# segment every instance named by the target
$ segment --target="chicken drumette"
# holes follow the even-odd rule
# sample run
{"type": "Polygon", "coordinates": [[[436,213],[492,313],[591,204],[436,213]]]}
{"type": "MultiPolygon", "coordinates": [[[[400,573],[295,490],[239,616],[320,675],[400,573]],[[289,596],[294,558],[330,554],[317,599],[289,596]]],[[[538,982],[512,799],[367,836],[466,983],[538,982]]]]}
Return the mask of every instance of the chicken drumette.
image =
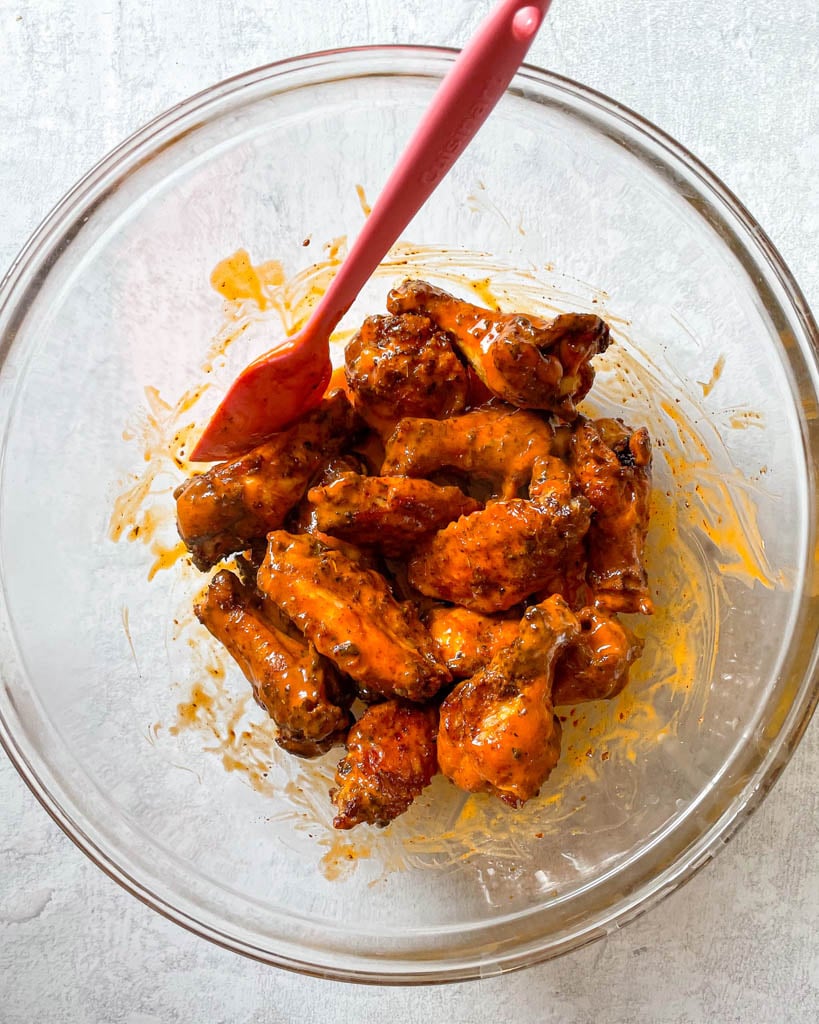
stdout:
{"type": "Polygon", "coordinates": [[[258,587],[294,621],[319,652],[329,658],[355,681],[359,694],[366,699],[400,697],[420,702],[431,697],[452,678],[412,605],[396,603],[384,578],[378,572],[363,568],[339,550],[331,548],[312,537],[276,531],[269,534],[267,553],[258,574],[258,587]]]}
{"type": "Polygon", "coordinates": [[[375,316],[367,318],[345,350],[345,366],[347,382],[356,408],[369,425],[382,432],[389,433],[400,416],[449,417],[464,409],[468,391],[468,372],[456,355],[448,337],[427,316],[411,313],[395,316],[375,316]]]}
{"type": "Polygon", "coordinates": [[[576,405],[588,392],[595,378],[590,359],[608,348],[610,338],[608,325],[596,315],[572,313],[559,315],[551,321],[515,314],[504,315],[458,299],[424,281],[408,280],[388,294],[387,307],[393,314],[414,312],[425,314],[452,337],[455,344],[493,394],[517,407],[549,410],[566,419],[576,416],[576,405]]]}
{"type": "Polygon", "coordinates": [[[337,452],[355,431],[358,420],[345,394],[339,390],[296,423],[240,458],[221,463],[183,483],[175,492],[179,534],[192,554],[194,564],[204,572],[226,555],[246,548],[249,542],[282,525],[287,514],[301,499],[313,474],[330,453],[337,452]]]}
{"type": "Polygon", "coordinates": [[[580,490],[594,510],[588,538],[588,581],[593,591],[595,603],[611,611],[652,613],[652,606],[643,559],[649,520],[651,461],[651,445],[647,430],[643,428],[633,431],[619,420],[603,419],[596,421],[581,420],[573,432],[570,448],[570,462],[580,490]]]}
{"type": "Polygon", "coordinates": [[[337,829],[349,829],[362,822],[382,826],[402,814],[429,783],[437,771],[436,740],[438,715],[436,708],[422,708],[392,700],[370,706],[350,731],[347,741],[347,752],[338,765],[336,776],[337,789],[330,792],[338,813],[332,822],[337,829]]]}
{"type": "Polygon", "coordinates": [[[481,506],[477,501],[464,495],[457,487],[436,485],[429,481],[399,477],[368,477],[347,473],[325,486],[313,488],[308,493],[317,529],[363,547],[376,549],[388,557],[397,558],[412,550],[420,541],[461,516],[478,510],[481,506]]]}
{"type": "Polygon", "coordinates": [[[236,661],[253,688],[255,699],[270,715],[279,728],[278,742],[284,749],[301,756],[317,756],[343,740],[351,721],[348,708],[352,695],[345,695],[335,668],[332,663],[320,656],[314,647],[295,631],[284,632],[275,609],[271,610],[252,588],[244,584],[233,574],[224,570],[217,573],[194,606],[195,614],[216,639],[221,642],[236,661]]]}
{"type": "Polygon", "coordinates": [[[535,796],[559,759],[561,727],[554,713],[551,696],[555,663],[560,652],[580,628],[566,602],[556,596],[527,610],[519,625],[518,636],[510,647],[500,650],[487,667],[455,687],[441,705],[438,739],[439,769],[461,788],[471,792],[488,791],[512,806],[518,806],[535,796]]]}

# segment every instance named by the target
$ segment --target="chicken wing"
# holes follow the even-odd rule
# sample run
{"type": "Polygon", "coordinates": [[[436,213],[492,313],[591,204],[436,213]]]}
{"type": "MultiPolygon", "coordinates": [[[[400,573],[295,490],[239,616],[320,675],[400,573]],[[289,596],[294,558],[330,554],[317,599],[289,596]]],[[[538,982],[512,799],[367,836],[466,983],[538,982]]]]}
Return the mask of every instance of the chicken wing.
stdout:
{"type": "Polygon", "coordinates": [[[368,477],[347,473],[325,486],[315,487],[308,492],[308,497],[313,506],[315,523],[319,530],[361,546],[375,548],[388,557],[397,558],[412,550],[418,542],[459,517],[477,510],[481,507],[477,501],[464,495],[457,487],[441,487],[428,481],[401,477],[368,477]]]}
{"type": "Polygon", "coordinates": [[[565,313],[550,321],[531,316],[498,313],[455,298],[444,291],[423,281],[408,280],[388,294],[387,307],[393,314],[415,312],[425,314],[453,338],[455,344],[492,393],[517,407],[550,410],[565,419],[575,418],[577,404],[588,392],[595,380],[590,358],[605,351],[611,341],[608,325],[594,314],[565,313]]]}
{"type": "Polygon", "coordinates": [[[301,498],[312,475],[327,455],[338,451],[356,429],[357,419],[344,393],[339,390],[298,422],[242,457],[219,464],[183,483],[175,492],[179,535],[192,553],[194,565],[204,572],[227,554],[247,548],[249,542],[282,525],[287,514],[301,498]]]}
{"type": "Polygon", "coordinates": [[[627,684],[631,664],[640,657],[644,644],[612,615],[593,607],[586,607],[575,613],[581,630],[567,645],[558,660],[554,677],[553,700],[554,705],[567,705],[616,697],[627,684]]]}
{"type": "Polygon", "coordinates": [[[594,593],[595,603],[611,611],[652,613],[652,607],[643,559],[648,528],[651,470],[651,444],[647,429],[630,430],[621,420],[604,419],[593,422],[582,420],[574,431],[570,449],[570,461],[581,492],[594,509],[588,540],[588,581],[594,593]]]}
{"type": "Polygon", "coordinates": [[[365,473],[364,461],[358,456],[348,453],[341,455],[333,455],[326,459],[310,479],[307,491],[286,518],[285,527],[291,533],[314,533],[319,529],[316,522],[315,509],[309,498],[309,490],[316,487],[323,487],[339,479],[349,473],[365,473]]]}
{"type": "Polygon", "coordinates": [[[289,752],[308,757],[321,754],[343,740],[351,721],[348,707],[350,700],[345,697],[334,666],[319,655],[313,646],[299,636],[287,635],[272,622],[252,588],[246,586],[233,574],[224,570],[217,573],[193,607],[197,618],[229,651],[252,686],[256,701],[268,712],[279,728],[278,743],[289,752]]]}
{"type": "Polygon", "coordinates": [[[535,413],[520,411],[500,404],[472,411],[460,416],[442,420],[407,418],[400,420],[386,443],[385,457],[381,471],[383,475],[404,475],[422,478],[443,469],[451,469],[491,483],[495,492],[504,498],[515,498],[525,494],[529,485],[535,460],[550,453],[553,432],[551,426],[535,413]]]}
{"type": "Polygon", "coordinates": [[[583,498],[572,498],[567,503],[544,506],[522,499],[493,502],[484,509],[461,518],[424,543],[408,563],[409,583],[423,594],[488,614],[507,610],[551,581],[559,579],[566,557],[572,553],[589,528],[588,506],[583,498]]]}
{"type": "MultiPolygon", "coordinates": [[[[529,490],[530,498],[534,503],[559,515],[561,510],[574,502],[584,508],[587,514],[591,514],[591,507],[585,498],[578,494],[577,482],[566,462],[554,456],[545,456],[535,461],[529,490]]],[[[587,554],[584,534],[577,533],[567,544],[564,555],[554,573],[535,596],[535,603],[557,593],[564,597],[574,610],[591,601],[591,591],[587,582],[587,554]]]]}
{"type": "MultiPolygon", "coordinates": [[[[614,616],[594,607],[585,607],[574,613],[579,623],[579,632],[569,640],[558,656],[555,669],[552,702],[556,706],[613,698],[627,685],[630,667],[641,655],[644,644],[614,616]]],[[[438,606],[430,611],[426,618],[428,628],[454,678],[459,679],[468,678],[487,666],[499,652],[511,648],[518,635],[520,620],[481,615],[463,608],[438,606]]]]}
{"type": "Polygon", "coordinates": [[[333,822],[336,829],[349,829],[360,823],[384,826],[404,812],[429,783],[437,772],[436,739],[438,714],[436,708],[421,708],[392,700],[370,706],[350,731],[347,740],[347,752],[338,765],[335,779],[338,788],[331,792],[331,798],[338,812],[333,822]]]}
{"type": "Polygon", "coordinates": [[[429,611],[425,620],[429,631],[442,657],[454,678],[463,679],[472,676],[489,663],[498,651],[511,646],[518,636],[519,618],[503,618],[485,615],[460,607],[436,606],[429,611]]]}
{"type": "Polygon", "coordinates": [[[500,650],[486,668],[456,686],[441,705],[438,739],[439,769],[461,788],[471,792],[488,791],[512,806],[518,806],[535,796],[559,759],[561,730],[551,702],[554,666],[560,652],[579,629],[578,622],[562,598],[555,596],[539,605],[528,608],[520,624],[517,637],[511,646],[500,650]]]}
{"type": "Polygon", "coordinates": [[[427,316],[412,313],[404,315],[368,317],[345,349],[346,378],[356,409],[369,425],[385,434],[389,434],[400,416],[449,417],[464,409],[468,390],[467,370],[456,355],[448,338],[427,316]]]}
{"type": "Polygon", "coordinates": [[[377,572],[361,568],[343,554],[306,535],[292,535],[280,530],[269,533],[267,554],[258,575],[258,587],[291,618],[317,648],[355,681],[360,695],[368,699],[399,697],[419,701],[429,698],[452,679],[413,606],[397,604],[385,579],[377,572]]]}

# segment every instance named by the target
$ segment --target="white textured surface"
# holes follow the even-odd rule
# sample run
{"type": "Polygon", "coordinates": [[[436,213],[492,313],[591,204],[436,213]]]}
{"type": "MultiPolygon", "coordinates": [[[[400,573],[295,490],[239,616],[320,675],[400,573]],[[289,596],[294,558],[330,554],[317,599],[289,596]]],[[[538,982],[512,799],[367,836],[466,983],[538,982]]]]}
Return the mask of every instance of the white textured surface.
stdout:
{"type": "MultiPolygon", "coordinates": [[[[5,758],[0,758],[0,1024],[92,1022],[127,1024],[178,1022],[381,1021],[385,1010],[399,1021],[636,1022],[812,1022],[819,1016],[819,874],[815,852],[819,836],[815,774],[819,753],[819,724],[814,723],[775,791],[736,840],[686,887],[630,927],[583,951],[522,973],[461,986],[407,990],[363,988],[301,978],[242,960],[172,926],[120,890],[78,852],[41,810],[5,758]]],[[[72,182],[124,136],[169,105],[231,73],[295,53],[343,45],[386,42],[459,44],[490,0],[296,0],[173,0],[0,0],[0,269],[8,264],[35,225],[72,182]]],[[[694,0],[685,5],[661,0],[557,0],[532,61],[586,82],[641,112],[694,151],[741,197],[779,247],[814,308],[819,308],[819,90],[819,10],[815,0],[694,0]]]]}

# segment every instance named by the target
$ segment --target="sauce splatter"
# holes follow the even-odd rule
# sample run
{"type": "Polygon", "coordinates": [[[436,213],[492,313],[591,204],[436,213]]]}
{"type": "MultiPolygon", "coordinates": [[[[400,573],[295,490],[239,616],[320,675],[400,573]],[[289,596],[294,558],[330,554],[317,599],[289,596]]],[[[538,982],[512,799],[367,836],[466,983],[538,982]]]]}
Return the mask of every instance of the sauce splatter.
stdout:
{"type": "Polygon", "coordinates": [[[218,263],[212,272],[210,280],[212,287],[230,302],[250,300],[256,304],[260,310],[265,310],[268,305],[265,288],[280,285],[284,279],[283,265],[277,260],[268,261],[258,266],[252,264],[249,253],[244,249],[240,249],[218,263]]]}
{"type": "Polygon", "coordinates": [[[362,211],[365,217],[369,217],[372,211],[372,208],[367,200],[365,189],[361,184],[357,184],[355,187],[358,196],[362,211]]]}
{"type": "Polygon", "coordinates": [[[722,375],[725,365],[725,355],[720,355],[714,365],[709,381],[705,382],[698,382],[702,389],[703,397],[707,397],[711,392],[722,375]]]}

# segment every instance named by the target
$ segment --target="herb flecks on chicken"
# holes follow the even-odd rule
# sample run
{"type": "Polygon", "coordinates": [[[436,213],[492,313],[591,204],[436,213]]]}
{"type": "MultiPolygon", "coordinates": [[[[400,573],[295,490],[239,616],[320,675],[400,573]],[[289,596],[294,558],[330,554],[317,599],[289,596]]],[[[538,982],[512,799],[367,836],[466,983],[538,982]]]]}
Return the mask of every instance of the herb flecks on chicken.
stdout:
{"type": "Polygon", "coordinates": [[[404,475],[415,478],[426,477],[443,470],[451,470],[471,480],[489,484],[492,495],[509,499],[519,497],[528,488],[536,461],[551,453],[553,429],[540,415],[497,404],[470,411],[460,416],[442,420],[402,418],[386,442],[384,461],[380,471],[385,475],[404,475]]]}
{"type": "Polygon", "coordinates": [[[527,609],[519,625],[517,637],[511,646],[499,650],[487,667],[455,687],[441,705],[438,741],[439,769],[459,787],[470,792],[490,792],[512,806],[519,806],[536,795],[560,757],[561,728],[552,704],[552,689],[555,665],[560,652],[580,630],[579,623],[564,600],[557,596],[527,609]]]}
{"type": "Polygon", "coordinates": [[[348,473],[324,486],[311,489],[308,494],[318,530],[366,548],[375,548],[387,557],[400,558],[414,549],[418,543],[453,521],[480,508],[480,504],[453,486],[439,486],[429,481],[398,476],[368,477],[348,473]]]}
{"type": "Polygon", "coordinates": [[[590,421],[581,419],[573,433],[570,451],[570,464],[580,490],[594,510],[588,538],[588,580],[597,603],[611,611],[649,614],[653,611],[644,563],[644,550],[648,530],[651,469],[651,444],[647,429],[630,430],[621,420],[609,419],[590,421]]]}
{"type": "Polygon", "coordinates": [[[406,811],[412,802],[431,781],[437,770],[436,738],[438,714],[435,707],[419,707],[392,700],[368,708],[350,731],[347,741],[347,752],[338,765],[335,778],[337,788],[330,793],[337,812],[333,825],[340,829],[348,829],[362,823],[384,826],[406,811]]]}
{"type": "Polygon", "coordinates": [[[577,408],[594,381],[593,359],[610,345],[609,328],[597,315],[566,313],[551,319],[484,309],[422,281],[406,281],[388,294],[389,315],[368,317],[345,349],[346,387],[244,457],[220,464],[182,484],[176,491],[179,531],[197,567],[206,570],[228,560],[197,601],[196,615],[238,662],[260,704],[279,726],[279,745],[301,756],[316,756],[345,741],[331,794],[337,829],[385,825],[407,810],[439,770],[468,792],[489,792],[515,808],[536,796],[560,756],[561,727],[553,707],[617,697],[644,646],[617,613],[652,612],[644,555],[649,518],[651,443],[647,432],[614,419],[587,419],[577,408]],[[356,696],[367,705],[354,723],[350,709],[356,696]]]}
{"type": "Polygon", "coordinates": [[[195,566],[204,572],[227,555],[243,550],[252,541],[283,525],[286,516],[302,498],[312,476],[329,454],[339,451],[354,433],[359,422],[345,394],[337,391],[296,423],[243,456],[217,465],[205,472],[192,477],[175,490],[179,534],[191,553],[195,566]]]}
{"type": "Polygon", "coordinates": [[[416,701],[428,700],[452,679],[440,656],[412,605],[397,603],[386,580],[380,573],[359,566],[344,554],[309,536],[276,531],[268,535],[268,550],[258,575],[258,587],[289,616],[318,650],[354,680],[360,695],[368,699],[399,697],[416,701]]]}
{"type": "Polygon", "coordinates": [[[277,616],[265,607],[265,602],[251,589],[230,572],[222,570],[214,576],[205,592],[198,599],[194,608],[197,617],[234,658],[252,686],[255,699],[270,715],[279,728],[278,742],[284,749],[301,756],[317,756],[343,740],[351,722],[349,711],[350,695],[345,695],[335,668],[330,662],[320,656],[312,645],[298,634],[285,633],[277,616]]]}
{"type": "Polygon", "coordinates": [[[345,349],[346,379],[355,407],[371,427],[388,434],[400,416],[446,418],[465,409],[469,385],[468,371],[456,355],[448,335],[441,331],[429,317],[415,313],[368,317],[345,349]]]}
{"type": "Polygon", "coordinates": [[[467,303],[423,281],[409,280],[389,293],[387,305],[391,313],[422,313],[453,338],[454,343],[492,393],[509,404],[521,408],[547,410],[569,420],[576,415],[578,402],[589,392],[594,380],[594,372],[590,360],[607,349],[610,342],[609,326],[595,314],[565,313],[548,322],[538,317],[500,313],[467,303]]]}

